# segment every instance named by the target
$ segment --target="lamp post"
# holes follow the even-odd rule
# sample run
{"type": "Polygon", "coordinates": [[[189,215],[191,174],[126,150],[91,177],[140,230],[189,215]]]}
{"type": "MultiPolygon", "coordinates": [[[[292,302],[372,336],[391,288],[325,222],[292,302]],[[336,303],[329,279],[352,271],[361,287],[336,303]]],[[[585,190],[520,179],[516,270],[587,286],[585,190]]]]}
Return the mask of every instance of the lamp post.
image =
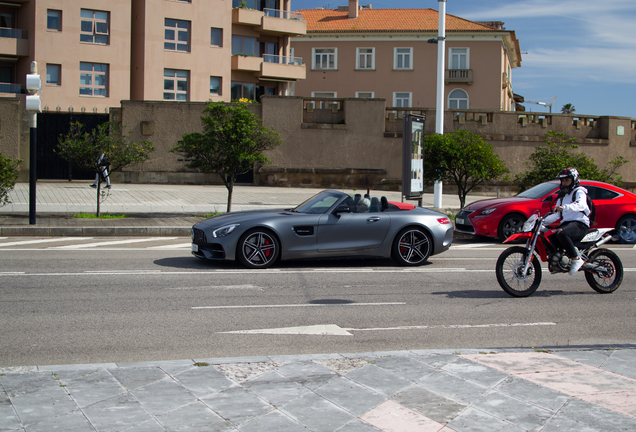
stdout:
{"type": "MultiPolygon", "coordinates": [[[[437,40],[438,44],[437,75],[437,87],[436,110],[436,133],[443,134],[444,116],[444,74],[445,52],[445,26],[446,4],[446,0],[438,0],[439,6],[439,13],[438,36],[437,40]]],[[[442,181],[436,181],[434,185],[434,208],[442,208],[442,181]]]]}
{"type": "Polygon", "coordinates": [[[37,168],[36,164],[37,158],[37,113],[42,111],[42,106],[40,96],[36,93],[40,93],[42,85],[40,75],[37,74],[37,64],[34,60],[31,64],[31,74],[26,74],[26,88],[29,95],[26,96],[26,108],[30,115],[30,130],[29,185],[29,193],[30,197],[29,204],[29,224],[32,225],[36,224],[36,196],[37,168]]]}

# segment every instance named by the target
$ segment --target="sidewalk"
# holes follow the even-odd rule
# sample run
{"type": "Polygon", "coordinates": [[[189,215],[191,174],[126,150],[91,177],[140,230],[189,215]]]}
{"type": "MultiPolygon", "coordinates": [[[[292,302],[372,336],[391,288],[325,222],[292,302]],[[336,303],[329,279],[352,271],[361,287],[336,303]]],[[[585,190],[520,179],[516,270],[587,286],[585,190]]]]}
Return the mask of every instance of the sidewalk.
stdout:
{"type": "MultiPolygon", "coordinates": [[[[11,204],[0,207],[0,236],[26,236],[30,235],[45,236],[135,236],[139,235],[162,236],[189,236],[191,226],[204,219],[206,214],[227,211],[227,189],[221,185],[196,185],[116,184],[104,192],[110,193],[101,206],[102,214],[125,214],[129,216],[122,219],[85,219],[71,218],[73,214],[96,212],[96,191],[89,187],[91,181],[41,181],[37,183],[36,225],[29,225],[29,183],[18,183],[10,194],[11,204]]],[[[288,188],[245,186],[235,186],[232,198],[232,211],[294,207],[323,189],[309,188],[288,188]]],[[[443,195],[442,202],[444,209],[459,210],[459,198],[455,195],[443,195]]],[[[401,192],[377,191],[372,193],[386,196],[389,201],[401,201],[401,192]]],[[[423,206],[432,208],[434,204],[433,194],[424,194],[423,206]]],[[[466,201],[470,202],[486,198],[486,196],[472,196],[466,201]]],[[[353,193],[352,189],[345,192],[353,193]]]]}
{"type": "Polygon", "coordinates": [[[508,431],[636,431],[636,345],[617,347],[569,347],[550,350],[527,349],[439,350],[207,359],[121,364],[104,364],[0,368],[0,429],[7,431],[235,431],[252,432],[339,431],[343,432],[508,431]]]}

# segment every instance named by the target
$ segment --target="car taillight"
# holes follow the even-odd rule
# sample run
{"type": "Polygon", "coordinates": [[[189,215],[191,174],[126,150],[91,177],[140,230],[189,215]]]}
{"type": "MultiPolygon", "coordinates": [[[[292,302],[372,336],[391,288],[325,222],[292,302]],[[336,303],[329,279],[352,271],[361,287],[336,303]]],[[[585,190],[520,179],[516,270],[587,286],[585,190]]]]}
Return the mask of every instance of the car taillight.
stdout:
{"type": "Polygon", "coordinates": [[[441,224],[447,224],[451,223],[450,219],[446,217],[447,218],[438,218],[437,221],[441,224]]]}

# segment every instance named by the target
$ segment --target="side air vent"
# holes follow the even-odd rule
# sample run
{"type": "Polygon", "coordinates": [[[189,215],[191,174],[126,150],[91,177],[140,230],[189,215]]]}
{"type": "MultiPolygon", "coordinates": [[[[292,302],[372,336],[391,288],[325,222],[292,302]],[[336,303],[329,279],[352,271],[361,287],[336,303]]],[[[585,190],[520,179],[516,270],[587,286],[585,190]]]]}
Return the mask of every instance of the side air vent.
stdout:
{"type": "Polygon", "coordinates": [[[296,226],[298,227],[293,227],[294,232],[298,235],[301,236],[310,236],[314,235],[314,227],[312,226],[296,226]]]}

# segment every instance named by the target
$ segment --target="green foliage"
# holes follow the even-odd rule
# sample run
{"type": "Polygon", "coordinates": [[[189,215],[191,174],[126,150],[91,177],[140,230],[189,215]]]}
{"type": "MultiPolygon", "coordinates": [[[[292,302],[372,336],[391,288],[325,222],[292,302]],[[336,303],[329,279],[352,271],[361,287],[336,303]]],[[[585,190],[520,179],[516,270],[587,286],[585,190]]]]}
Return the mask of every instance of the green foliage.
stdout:
{"type": "Polygon", "coordinates": [[[530,166],[529,170],[519,174],[515,177],[515,181],[518,185],[519,192],[537,184],[554,179],[563,169],[570,167],[578,169],[581,179],[602,181],[620,186],[623,178],[617,172],[620,167],[628,162],[624,157],[618,156],[609,162],[609,167],[600,170],[593,160],[583,153],[577,153],[573,152],[579,146],[571,143],[576,140],[572,138],[566,138],[566,134],[549,131],[545,135],[545,146],[536,147],[529,160],[525,165],[530,166]]]}
{"type": "Polygon", "coordinates": [[[564,114],[572,114],[576,112],[575,106],[570,103],[563,105],[561,112],[564,114]]]}
{"type": "Polygon", "coordinates": [[[76,214],[72,215],[72,218],[87,219],[93,219],[97,218],[104,219],[118,219],[127,218],[126,214],[113,215],[109,214],[103,214],[98,217],[98,216],[91,214],[83,212],[78,213],[80,214],[76,214]]]}
{"type": "MultiPolygon", "coordinates": [[[[108,171],[112,172],[131,164],[143,162],[149,158],[148,154],[155,150],[150,142],[144,140],[140,143],[130,142],[127,135],[123,134],[118,123],[108,122],[98,126],[90,131],[85,131],[81,123],[77,122],[71,124],[69,132],[65,135],[60,136],[55,152],[75,167],[82,170],[94,172],[101,175],[99,183],[104,180],[102,173],[104,161],[109,164],[108,171]],[[99,161],[102,154],[105,155],[101,166],[99,161]]],[[[97,193],[97,217],[100,217],[100,189],[98,184],[97,193]]]]}
{"type": "Polygon", "coordinates": [[[496,179],[509,171],[504,163],[494,151],[492,145],[486,142],[478,135],[465,130],[457,130],[452,133],[443,135],[437,134],[427,136],[424,146],[424,181],[428,186],[436,181],[445,181],[453,183],[457,186],[461,207],[464,207],[467,194],[475,187],[487,181],[496,179]]]}
{"type": "Polygon", "coordinates": [[[217,173],[221,176],[228,191],[228,201],[227,212],[231,211],[231,202],[233,187],[238,175],[248,172],[257,164],[263,165],[269,163],[269,159],[263,155],[262,151],[270,150],[280,145],[279,135],[267,128],[260,125],[258,117],[249,110],[246,103],[242,102],[227,104],[222,102],[208,104],[201,119],[204,133],[193,133],[183,135],[183,141],[176,147],[169,151],[176,152],[182,152],[187,159],[194,159],[187,166],[205,173],[217,173]]]}
{"type": "Polygon", "coordinates": [[[6,157],[0,153],[0,206],[2,206],[11,203],[11,202],[8,196],[9,192],[14,188],[19,172],[19,165],[22,161],[17,159],[13,159],[9,157],[6,157]]]}

